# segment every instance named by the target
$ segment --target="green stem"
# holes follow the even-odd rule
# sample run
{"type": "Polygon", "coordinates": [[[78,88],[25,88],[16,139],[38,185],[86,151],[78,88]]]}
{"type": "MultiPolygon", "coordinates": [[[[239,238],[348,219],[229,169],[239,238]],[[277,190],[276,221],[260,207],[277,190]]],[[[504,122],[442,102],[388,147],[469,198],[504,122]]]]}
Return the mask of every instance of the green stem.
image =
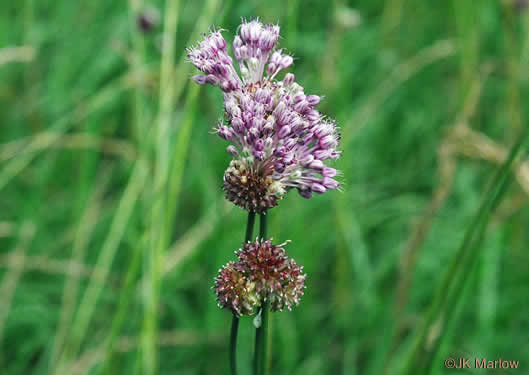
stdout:
{"type": "Polygon", "coordinates": [[[237,375],[236,356],[236,349],[238,330],[239,322],[239,318],[238,316],[234,314],[233,316],[231,329],[230,344],[230,370],[231,375],[237,375]]]}
{"type": "Polygon", "coordinates": [[[249,212],[248,216],[248,220],[247,225],[245,237],[245,243],[252,240],[251,239],[252,235],[255,221],[255,212],[249,212]]]}
{"type": "Polygon", "coordinates": [[[260,327],[256,329],[255,343],[254,366],[254,375],[265,375],[267,366],[267,339],[268,331],[267,333],[268,323],[268,301],[264,301],[260,310],[261,320],[260,327]]]}
{"type": "MultiPolygon", "coordinates": [[[[261,317],[261,324],[256,330],[255,350],[254,361],[254,375],[265,375],[267,367],[267,343],[268,331],[267,333],[268,325],[268,301],[262,301],[262,306],[260,311],[261,317]]],[[[267,236],[267,217],[265,213],[260,214],[260,225],[259,238],[264,240],[267,236]]]]}
{"type": "Polygon", "coordinates": [[[260,218],[259,237],[261,239],[265,239],[267,235],[267,217],[265,213],[264,214],[260,214],[260,218]]]}
{"type": "MultiPolygon", "coordinates": [[[[254,346],[254,350],[253,371],[253,375],[259,375],[259,355],[260,353],[259,348],[259,344],[261,341],[261,332],[259,328],[256,328],[255,342],[254,346]]],[[[259,310],[259,314],[261,313],[259,310]]]]}
{"type": "MultiPolygon", "coordinates": [[[[237,340],[239,321],[239,316],[233,315],[231,330],[230,343],[230,367],[231,375],[237,375],[236,356],[236,350],[237,340]]],[[[255,212],[249,212],[248,217],[244,243],[249,242],[252,236],[255,220],[255,212]]]]}
{"type": "Polygon", "coordinates": [[[259,375],[265,375],[267,372],[267,364],[268,360],[267,356],[268,342],[267,344],[268,338],[268,318],[269,314],[268,301],[264,301],[262,306],[261,317],[262,320],[260,329],[262,330],[262,334],[261,355],[260,370],[259,375]]]}

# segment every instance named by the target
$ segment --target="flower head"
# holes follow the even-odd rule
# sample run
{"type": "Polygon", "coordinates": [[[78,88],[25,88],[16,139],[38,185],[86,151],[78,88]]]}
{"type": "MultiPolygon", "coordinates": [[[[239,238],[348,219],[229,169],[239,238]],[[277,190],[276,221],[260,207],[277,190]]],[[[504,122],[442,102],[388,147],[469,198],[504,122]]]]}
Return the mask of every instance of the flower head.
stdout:
{"type": "Polygon", "coordinates": [[[306,276],[303,272],[303,267],[299,267],[293,259],[287,257],[283,245],[273,245],[271,240],[257,240],[254,242],[249,242],[245,244],[243,249],[238,252],[239,261],[238,265],[255,285],[256,290],[263,300],[269,300],[271,311],[281,311],[286,307],[289,311],[294,306],[298,305],[304,290],[304,283],[306,276]]]}
{"type": "Polygon", "coordinates": [[[281,81],[276,79],[278,73],[293,64],[293,58],[280,49],[275,49],[279,36],[279,25],[263,25],[258,19],[249,22],[243,21],[233,43],[234,54],[241,70],[241,78],[237,74],[231,58],[226,51],[226,43],[220,31],[213,31],[195,48],[189,49],[189,60],[205,74],[193,77],[198,84],[210,84],[220,87],[224,93],[226,121],[218,123],[215,130],[220,137],[233,143],[226,150],[234,158],[224,175],[224,187],[227,199],[246,210],[261,213],[274,206],[291,189],[296,188],[302,197],[311,198],[314,193],[322,193],[339,187],[339,183],[334,179],[338,172],[324,164],[330,159],[338,159],[341,153],[337,149],[340,138],[335,121],[327,119],[315,108],[322,99],[316,95],[306,95],[302,86],[296,83],[294,74],[286,73],[281,81]]]}
{"type": "Polygon", "coordinates": [[[303,272],[303,268],[298,266],[294,260],[287,257],[283,245],[273,245],[271,240],[257,240],[253,242],[248,242],[237,253],[239,260],[235,262],[230,262],[219,271],[214,288],[217,294],[217,301],[221,307],[230,309],[235,315],[252,315],[264,301],[268,301],[271,311],[281,311],[285,308],[290,310],[299,303],[304,291],[304,283],[306,276],[303,272]]]}

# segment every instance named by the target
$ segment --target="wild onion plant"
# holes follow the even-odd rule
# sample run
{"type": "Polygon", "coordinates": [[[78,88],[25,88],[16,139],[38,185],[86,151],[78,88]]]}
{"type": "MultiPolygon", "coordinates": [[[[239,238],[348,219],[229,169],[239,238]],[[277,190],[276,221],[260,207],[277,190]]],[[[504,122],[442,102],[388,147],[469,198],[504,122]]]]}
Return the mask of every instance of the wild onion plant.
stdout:
{"type": "Polygon", "coordinates": [[[274,245],[266,230],[266,211],[276,206],[283,197],[294,187],[304,199],[339,188],[339,184],[334,178],[337,174],[336,169],[327,166],[326,162],[340,157],[341,152],[337,150],[340,138],[335,121],[328,119],[315,109],[321,98],[316,95],[305,95],[303,87],[296,83],[294,75],[287,72],[280,81],[278,75],[293,64],[293,58],[276,48],[280,29],[278,25],[264,25],[257,19],[248,22],[243,20],[233,42],[233,52],[241,70],[239,75],[226,48],[226,42],[219,30],[212,29],[199,45],[188,50],[189,60],[204,74],[193,76],[194,81],[201,85],[210,84],[219,87],[224,93],[225,119],[218,122],[214,130],[222,139],[230,141],[227,151],[233,158],[225,172],[223,187],[227,199],[248,212],[248,222],[243,246],[237,253],[237,262],[230,262],[220,269],[214,287],[219,307],[229,310],[233,315],[230,345],[230,366],[232,374],[236,374],[236,347],[239,318],[243,316],[255,316],[256,336],[254,363],[254,374],[259,375],[266,373],[267,322],[269,311],[290,310],[299,303],[304,291],[305,275],[302,268],[287,256],[283,247],[286,243],[274,245]],[[260,216],[259,236],[254,241],[252,235],[256,213],[260,216]]]}

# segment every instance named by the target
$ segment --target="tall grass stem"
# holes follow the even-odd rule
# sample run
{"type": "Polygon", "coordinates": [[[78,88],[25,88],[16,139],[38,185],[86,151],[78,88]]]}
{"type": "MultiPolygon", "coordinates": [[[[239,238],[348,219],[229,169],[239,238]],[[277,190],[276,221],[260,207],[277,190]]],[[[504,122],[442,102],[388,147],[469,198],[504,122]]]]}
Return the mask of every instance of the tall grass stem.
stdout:
{"type": "MultiPolygon", "coordinates": [[[[493,210],[497,205],[504,194],[511,172],[511,168],[518,153],[525,140],[527,134],[527,130],[511,150],[507,159],[494,176],[492,183],[484,198],[481,206],[467,230],[461,244],[445,274],[418,336],[411,354],[402,374],[425,374],[424,368],[428,366],[428,359],[433,358],[431,347],[437,348],[437,341],[429,344],[430,349],[426,348],[429,335],[435,325],[442,322],[442,314],[449,302],[454,305],[458,300],[448,300],[451,291],[464,285],[454,285],[458,274],[465,271],[469,266],[468,262],[474,261],[475,255],[472,251],[477,246],[472,246],[480,235],[480,232],[485,230],[486,224],[493,210]]],[[[467,278],[460,278],[462,284],[467,278]]],[[[436,337],[438,341],[441,336],[436,337]]]]}
{"type": "Polygon", "coordinates": [[[164,23],[164,28],[162,36],[162,52],[160,70],[159,106],[157,131],[153,140],[156,152],[156,161],[154,174],[153,201],[151,214],[150,245],[146,247],[147,268],[146,285],[150,290],[146,291],[145,308],[142,343],[142,356],[143,370],[146,375],[156,375],[158,366],[158,358],[156,345],[157,341],[158,308],[161,276],[163,268],[163,257],[170,235],[170,227],[168,226],[166,212],[167,208],[171,153],[170,144],[170,129],[175,96],[174,83],[174,60],[176,40],[176,31],[178,23],[180,0],[167,0],[166,5],[164,23]]]}

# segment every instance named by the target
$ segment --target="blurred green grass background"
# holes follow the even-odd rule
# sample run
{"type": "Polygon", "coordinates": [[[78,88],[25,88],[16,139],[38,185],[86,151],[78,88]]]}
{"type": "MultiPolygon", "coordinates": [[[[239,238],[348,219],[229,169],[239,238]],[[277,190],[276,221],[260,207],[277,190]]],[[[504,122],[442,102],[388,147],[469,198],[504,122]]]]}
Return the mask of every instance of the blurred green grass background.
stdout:
{"type": "MultiPolygon", "coordinates": [[[[454,357],[520,360],[519,370],[479,370],[485,373],[529,373],[529,205],[529,163],[522,148],[521,157],[498,171],[513,170],[504,189],[492,178],[526,128],[529,70],[529,15],[523,0],[485,1],[460,0],[433,2],[415,0],[289,1],[90,1],[6,0],[0,8],[0,356],[0,374],[227,374],[230,314],[217,308],[211,288],[218,267],[232,259],[244,236],[246,213],[224,202],[220,186],[229,159],[225,143],[209,131],[222,113],[222,94],[212,87],[200,88],[189,80],[195,69],[185,61],[185,49],[213,24],[228,30],[224,36],[230,43],[241,17],[256,17],[282,25],[280,45],[296,57],[292,71],[308,93],[325,95],[319,110],[336,119],[342,128],[343,157],[335,164],[343,173],[343,192],[331,192],[307,201],[292,192],[270,214],[269,232],[277,241],[293,240],[286,249],[307,271],[307,290],[300,306],[291,312],[272,314],[270,374],[444,374],[443,359],[454,357]],[[138,28],[137,17],[153,7],[160,13],[160,23],[147,33],[138,28]],[[463,243],[465,233],[477,233],[471,244],[463,243]],[[451,265],[460,265],[457,274],[450,273],[451,265]],[[480,208],[481,202],[489,202],[492,209],[480,208]],[[479,212],[484,220],[472,224],[479,212]]],[[[250,373],[254,331],[249,317],[241,320],[238,354],[240,374],[250,373]]]]}

